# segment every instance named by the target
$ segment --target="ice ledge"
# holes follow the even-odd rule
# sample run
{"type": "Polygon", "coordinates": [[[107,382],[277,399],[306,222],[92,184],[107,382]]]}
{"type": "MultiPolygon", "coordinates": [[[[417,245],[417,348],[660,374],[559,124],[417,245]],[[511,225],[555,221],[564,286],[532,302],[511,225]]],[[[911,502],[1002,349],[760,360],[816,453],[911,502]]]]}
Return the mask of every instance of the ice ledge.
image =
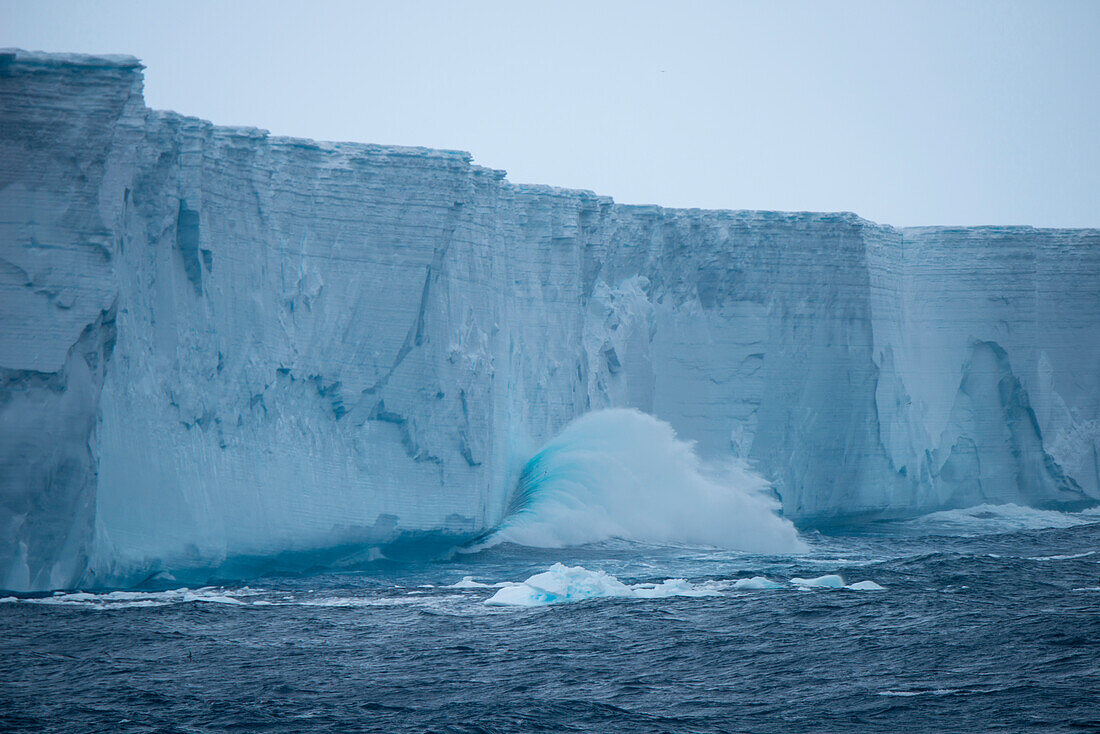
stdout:
{"type": "Polygon", "coordinates": [[[964,235],[972,237],[1002,234],[1007,235],[1044,235],[1070,233],[1075,235],[1092,237],[1100,234],[1100,228],[1085,228],[1071,227],[1067,228],[1049,227],[1035,227],[1028,225],[981,225],[977,226],[955,225],[928,225],[926,226],[902,227],[897,229],[905,235],[964,235]]]}
{"type": "MultiPolygon", "coordinates": [[[[667,207],[655,204],[626,204],[586,189],[507,181],[507,171],[475,164],[473,155],[466,151],[425,147],[339,141],[321,141],[308,138],[272,135],[266,129],[249,126],[225,126],[176,112],[152,110],[151,114],[160,119],[174,118],[210,127],[215,136],[248,140],[266,140],[272,147],[314,150],[347,158],[380,159],[422,159],[468,166],[475,174],[506,182],[519,197],[530,196],[554,200],[577,199],[615,207],[638,216],[661,218],[686,218],[707,217],[754,224],[780,223],[793,224],[843,224],[860,227],[870,227],[912,236],[972,232],[987,234],[1046,234],[1071,231],[1080,235],[1091,236],[1100,233],[1100,229],[1035,228],[1027,226],[934,226],[896,227],[864,218],[853,212],[837,212],[713,209],[667,207]]],[[[145,66],[137,57],[123,54],[87,54],[32,51],[16,48],[1,48],[0,53],[0,75],[11,64],[56,68],[67,67],[143,70],[145,66]]]]}
{"type": "Polygon", "coordinates": [[[869,226],[893,229],[890,225],[880,223],[864,218],[853,212],[798,211],[735,209],[679,208],[650,204],[630,204],[616,203],[617,208],[640,215],[663,216],[671,216],[687,218],[702,218],[758,224],[777,223],[789,224],[810,222],[828,224],[845,224],[859,226],[869,226]]]}
{"type": "Polygon", "coordinates": [[[122,54],[93,54],[59,53],[39,51],[31,51],[15,48],[2,48],[0,52],[0,68],[13,63],[40,66],[67,66],[99,68],[144,69],[144,65],[134,56],[122,54]]]}
{"type": "Polygon", "coordinates": [[[407,159],[428,160],[470,167],[476,171],[500,178],[506,176],[505,172],[473,165],[473,155],[465,151],[400,145],[317,140],[301,137],[272,135],[267,129],[251,126],[219,125],[206,120],[174,111],[162,110],[150,110],[151,120],[185,126],[193,126],[209,131],[215,139],[243,141],[247,143],[263,141],[274,149],[314,151],[334,156],[341,159],[362,159],[372,161],[382,159],[407,159]]]}

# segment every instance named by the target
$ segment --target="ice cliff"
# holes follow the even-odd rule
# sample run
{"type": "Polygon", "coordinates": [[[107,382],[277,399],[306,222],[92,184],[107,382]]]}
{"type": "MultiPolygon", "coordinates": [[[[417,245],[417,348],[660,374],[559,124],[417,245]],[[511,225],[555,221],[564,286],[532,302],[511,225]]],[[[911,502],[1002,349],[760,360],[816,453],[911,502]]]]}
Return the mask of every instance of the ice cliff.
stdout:
{"type": "Polygon", "coordinates": [[[743,457],[774,482],[788,516],[807,523],[900,516],[987,502],[1073,507],[1100,498],[1100,231],[1005,227],[894,229],[847,214],[680,210],[622,205],[588,192],[516,185],[459,152],[289,139],[146,108],[140,64],[135,59],[9,52],[0,52],[0,588],[21,590],[119,583],[159,570],[344,545],[383,543],[418,533],[471,538],[499,522],[524,460],[572,419],[597,407],[632,406],[666,420],[707,458],[743,457]]]}

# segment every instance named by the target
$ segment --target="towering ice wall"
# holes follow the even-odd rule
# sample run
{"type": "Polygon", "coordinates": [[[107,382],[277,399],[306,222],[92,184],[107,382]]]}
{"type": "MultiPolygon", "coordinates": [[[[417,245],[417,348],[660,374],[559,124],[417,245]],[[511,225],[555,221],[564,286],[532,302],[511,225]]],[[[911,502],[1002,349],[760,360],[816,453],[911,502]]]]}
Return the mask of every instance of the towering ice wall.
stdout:
{"type": "Polygon", "coordinates": [[[150,110],[142,102],[141,66],[129,57],[60,56],[11,51],[0,54],[0,588],[31,589],[124,582],[164,568],[211,565],[233,558],[391,541],[413,532],[470,538],[498,523],[524,460],[573,418],[601,406],[633,406],[667,420],[707,458],[742,457],[774,481],[788,515],[807,522],[898,516],[990,501],[1071,507],[1100,497],[1100,231],[1015,228],[893,229],[846,214],[701,211],[624,206],[586,192],[514,185],[459,152],[295,140],[150,110]]]}

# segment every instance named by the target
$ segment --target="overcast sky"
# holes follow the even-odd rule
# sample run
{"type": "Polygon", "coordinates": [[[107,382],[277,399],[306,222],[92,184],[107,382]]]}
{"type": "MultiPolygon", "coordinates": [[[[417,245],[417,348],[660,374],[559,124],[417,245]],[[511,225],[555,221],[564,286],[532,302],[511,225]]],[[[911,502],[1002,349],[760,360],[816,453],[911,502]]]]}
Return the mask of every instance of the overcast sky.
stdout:
{"type": "Polygon", "coordinates": [[[590,189],[628,204],[795,210],[849,210],[887,224],[1030,224],[1040,226],[1100,226],[1100,2],[822,2],[384,2],[0,2],[0,45],[42,50],[134,54],[146,63],[146,103],[223,123],[263,127],[276,134],[469,150],[481,165],[506,169],[512,180],[590,189]]]}

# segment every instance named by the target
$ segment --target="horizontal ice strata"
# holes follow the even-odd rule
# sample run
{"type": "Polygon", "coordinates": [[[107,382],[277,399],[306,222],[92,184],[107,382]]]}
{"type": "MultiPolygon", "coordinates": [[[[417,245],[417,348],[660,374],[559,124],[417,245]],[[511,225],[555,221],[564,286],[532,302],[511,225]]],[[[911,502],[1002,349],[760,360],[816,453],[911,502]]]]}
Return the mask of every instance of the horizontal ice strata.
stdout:
{"type": "Polygon", "coordinates": [[[480,538],[500,525],[525,462],[575,418],[601,408],[632,407],[666,422],[707,461],[746,460],[771,483],[787,518],[806,523],[904,517],[986,503],[1074,509],[1100,496],[1100,232],[1016,227],[895,229],[846,213],[708,211],[622,205],[590,192],[513,184],[462,152],[302,140],[146,108],[141,67],[133,58],[39,54],[9,49],[0,57],[0,589],[25,590],[133,584],[163,569],[212,568],[250,559],[298,554],[308,568],[323,562],[329,549],[380,547],[411,538],[440,545],[480,538]]]}

